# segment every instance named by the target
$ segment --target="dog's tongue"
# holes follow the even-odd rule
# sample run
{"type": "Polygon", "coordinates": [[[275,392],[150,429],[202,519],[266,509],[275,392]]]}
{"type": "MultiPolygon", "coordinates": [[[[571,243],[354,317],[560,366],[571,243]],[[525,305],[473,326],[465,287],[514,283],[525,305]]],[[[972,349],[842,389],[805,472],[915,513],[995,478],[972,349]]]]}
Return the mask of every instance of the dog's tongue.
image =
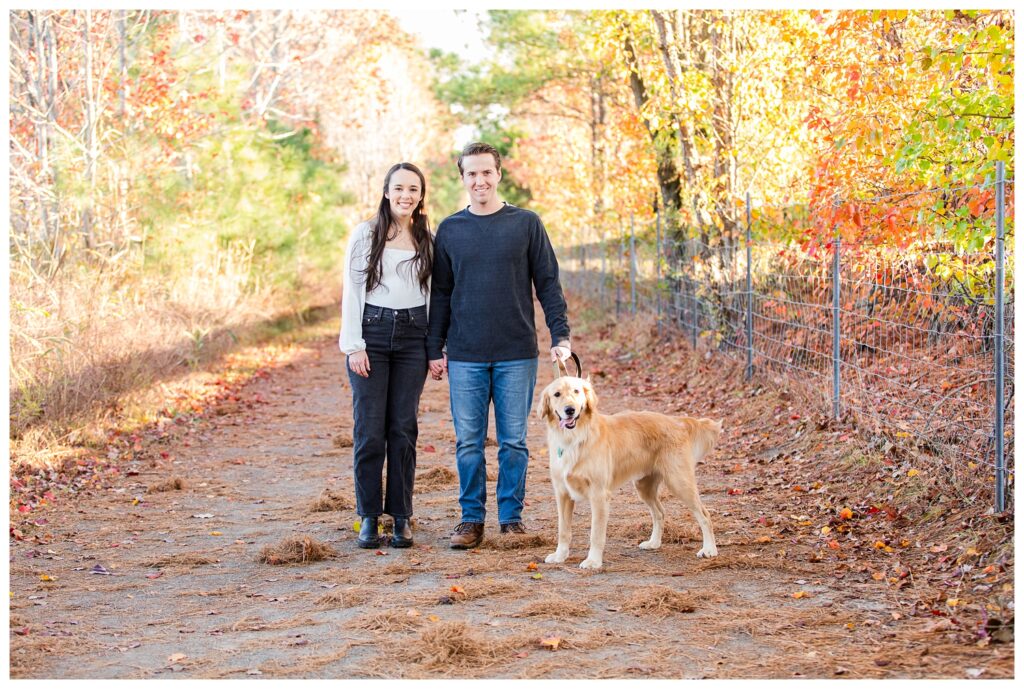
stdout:
{"type": "Polygon", "coordinates": [[[574,428],[575,424],[575,418],[566,418],[560,420],[560,427],[563,429],[570,429],[574,428]]]}

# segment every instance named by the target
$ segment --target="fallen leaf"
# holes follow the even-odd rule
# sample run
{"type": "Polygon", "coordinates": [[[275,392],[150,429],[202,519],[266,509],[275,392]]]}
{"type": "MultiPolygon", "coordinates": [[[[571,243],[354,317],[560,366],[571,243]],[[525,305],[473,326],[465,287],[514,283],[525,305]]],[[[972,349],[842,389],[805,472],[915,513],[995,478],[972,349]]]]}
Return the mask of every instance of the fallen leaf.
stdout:
{"type": "Polygon", "coordinates": [[[453,585],[450,589],[453,593],[462,594],[464,594],[464,590],[461,586],[453,585]]]}
{"type": "Polygon", "coordinates": [[[844,520],[851,519],[854,513],[850,508],[843,508],[839,513],[839,518],[844,520]]]}
{"type": "Polygon", "coordinates": [[[793,592],[792,597],[796,599],[800,599],[808,597],[809,594],[805,591],[798,591],[794,593],[793,592]]]}
{"type": "Polygon", "coordinates": [[[939,544],[931,547],[929,550],[933,553],[938,553],[945,552],[948,548],[948,544],[939,544]]]}
{"type": "Polygon", "coordinates": [[[917,476],[920,472],[916,469],[910,469],[907,473],[907,477],[912,477],[917,476]]]}
{"type": "Polygon", "coordinates": [[[559,646],[562,642],[562,638],[555,636],[540,638],[540,643],[541,647],[546,647],[553,651],[558,649],[559,646]]]}
{"type": "Polygon", "coordinates": [[[111,575],[112,573],[100,564],[96,564],[90,571],[90,574],[105,575],[111,575]]]}
{"type": "Polygon", "coordinates": [[[413,608],[410,608],[407,612],[407,616],[410,617],[417,617],[421,616],[421,612],[413,608]]]}
{"type": "Polygon", "coordinates": [[[879,581],[883,580],[885,577],[884,573],[880,572],[875,572],[871,575],[874,580],[879,581]]]}
{"type": "Polygon", "coordinates": [[[761,536],[756,539],[757,544],[758,543],[767,543],[771,542],[771,537],[769,536],[761,536]]]}
{"type": "Polygon", "coordinates": [[[955,607],[959,605],[960,603],[959,599],[953,598],[951,598],[946,601],[947,606],[951,607],[955,607]]]}
{"type": "Polygon", "coordinates": [[[829,541],[827,545],[831,549],[839,549],[840,545],[838,541],[833,539],[833,540],[829,541]]]}
{"type": "Polygon", "coordinates": [[[427,619],[432,622],[437,622],[441,619],[436,615],[432,614],[430,615],[429,615],[427,619]]]}
{"type": "Polygon", "coordinates": [[[422,451],[426,453],[432,453],[436,452],[436,450],[434,446],[429,444],[422,447],[422,451]]]}
{"type": "Polygon", "coordinates": [[[189,657],[183,653],[174,653],[168,657],[167,662],[170,663],[177,663],[189,657]]]}
{"type": "Polygon", "coordinates": [[[384,551],[380,550],[376,550],[375,553],[375,555],[380,556],[386,556],[388,553],[384,551]]]}
{"type": "Polygon", "coordinates": [[[543,574],[542,574],[538,572],[538,573],[533,574],[530,579],[539,580],[543,578],[543,574]]]}
{"type": "Polygon", "coordinates": [[[739,495],[743,494],[743,490],[738,488],[731,488],[727,490],[728,495],[739,495]]]}
{"type": "Polygon", "coordinates": [[[44,574],[40,575],[40,580],[44,582],[49,582],[56,581],[56,577],[51,577],[51,576],[47,574],[44,574]]]}
{"type": "Polygon", "coordinates": [[[536,562],[530,562],[526,567],[527,572],[528,571],[535,571],[539,568],[536,562]]]}
{"type": "Polygon", "coordinates": [[[222,534],[222,532],[216,531],[211,531],[209,535],[214,536],[221,536],[222,534]]]}

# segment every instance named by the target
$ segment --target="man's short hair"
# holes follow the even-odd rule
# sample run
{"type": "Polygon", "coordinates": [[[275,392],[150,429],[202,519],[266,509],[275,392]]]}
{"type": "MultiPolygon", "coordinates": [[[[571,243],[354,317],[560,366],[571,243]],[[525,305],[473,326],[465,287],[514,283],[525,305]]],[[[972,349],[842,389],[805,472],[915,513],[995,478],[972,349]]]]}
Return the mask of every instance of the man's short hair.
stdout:
{"type": "Polygon", "coordinates": [[[474,142],[467,145],[462,151],[457,162],[460,176],[464,173],[463,168],[463,161],[465,157],[473,155],[490,154],[494,157],[496,171],[501,172],[501,156],[497,149],[489,144],[481,142],[474,142]]]}

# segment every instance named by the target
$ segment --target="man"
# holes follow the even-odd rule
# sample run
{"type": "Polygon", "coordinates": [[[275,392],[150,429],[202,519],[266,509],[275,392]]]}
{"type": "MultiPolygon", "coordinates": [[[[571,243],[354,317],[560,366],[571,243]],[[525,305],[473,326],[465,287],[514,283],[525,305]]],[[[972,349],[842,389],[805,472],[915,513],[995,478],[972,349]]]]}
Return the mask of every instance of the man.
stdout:
{"type": "Polygon", "coordinates": [[[536,214],[501,201],[496,192],[502,176],[500,153],[487,143],[471,143],[457,159],[461,178],[470,198],[470,206],[444,219],[436,232],[427,347],[430,369],[435,380],[448,371],[452,413],[457,438],[456,453],[462,517],[449,542],[453,549],[475,548],[483,539],[486,510],[486,472],[484,450],[490,403],[494,401],[499,468],[496,492],[501,533],[525,534],[522,518],[528,457],[527,424],[536,381],[538,348],[533,305],[533,287],[542,306],[552,341],[551,360],[569,358],[570,350],[566,305],[559,281],[557,261],[542,222],[536,214]]]}

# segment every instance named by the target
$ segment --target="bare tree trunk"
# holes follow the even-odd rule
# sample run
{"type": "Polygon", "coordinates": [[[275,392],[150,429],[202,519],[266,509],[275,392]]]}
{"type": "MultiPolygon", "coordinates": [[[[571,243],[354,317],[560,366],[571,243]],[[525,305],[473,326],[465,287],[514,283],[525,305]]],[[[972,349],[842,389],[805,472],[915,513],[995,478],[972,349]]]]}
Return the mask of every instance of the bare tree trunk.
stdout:
{"type": "Polygon", "coordinates": [[[92,73],[93,69],[93,51],[91,39],[91,10],[84,10],[83,41],[85,81],[85,126],[86,148],[86,180],[88,184],[88,191],[82,216],[81,233],[85,246],[91,248],[92,244],[93,197],[95,190],[96,158],[97,158],[95,135],[96,131],[96,121],[95,102],[92,73]]]}
{"type": "Polygon", "coordinates": [[[634,48],[629,26],[626,24],[623,47],[626,58],[626,65],[629,72],[630,84],[638,111],[651,139],[655,146],[657,158],[657,172],[663,207],[678,210],[681,202],[680,174],[673,152],[678,135],[676,131],[663,132],[653,127],[651,121],[642,114],[649,99],[646,87],[640,75],[638,59],[634,48]],[[665,133],[669,134],[666,142],[660,140],[665,133]]]}
{"type": "MultiPolygon", "coordinates": [[[[659,45],[666,68],[671,97],[674,103],[678,103],[681,95],[681,83],[683,72],[680,60],[678,38],[680,19],[680,10],[673,11],[671,18],[666,18],[665,12],[652,10],[651,13],[655,21],[659,36],[659,45]]],[[[690,135],[689,128],[680,118],[678,112],[674,111],[672,117],[679,136],[680,150],[686,175],[685,183],[694,184],[694,170],[692,159],[694,147],[690,135]]]]}

